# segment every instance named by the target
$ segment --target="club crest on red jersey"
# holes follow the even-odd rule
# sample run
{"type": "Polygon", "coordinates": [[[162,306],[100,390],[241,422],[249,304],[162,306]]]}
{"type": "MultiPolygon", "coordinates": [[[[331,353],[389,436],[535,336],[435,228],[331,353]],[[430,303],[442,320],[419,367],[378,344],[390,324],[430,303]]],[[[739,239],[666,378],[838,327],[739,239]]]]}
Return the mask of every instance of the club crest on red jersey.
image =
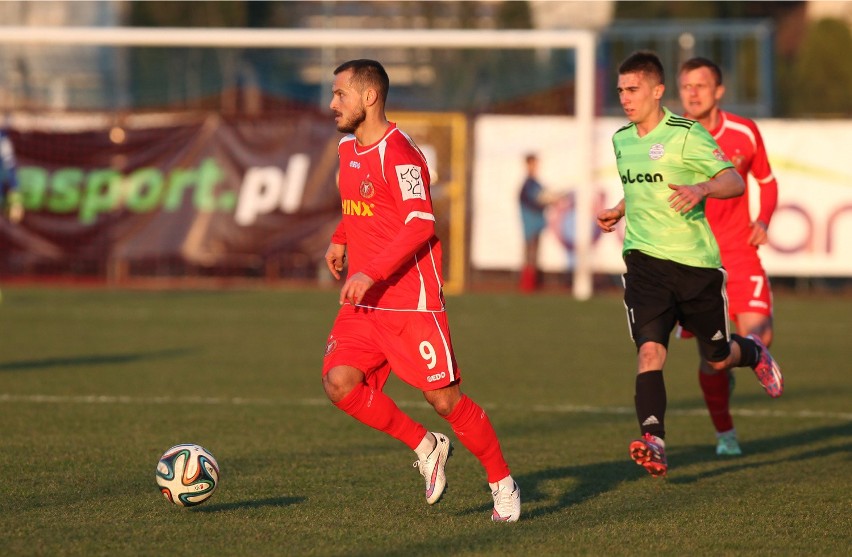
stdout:
{"type": "Polygon", "coordinates": [[[359,190],[360,194],[363,198],[369,199],[375,196],[375,189],[373,183],[366,179],[361,182],[359,190]]]}
{"type": "Polygon", "coordinates": [[[325,348],[325,356],[327,356],[333,352],[336,349],[337,345],[337,340],[333,338],[329,338],[325,348]]]}
{"type": "Polygon", "coordinates": [[[731,162],[733,163],[737,170],[742,172],[747,170],[747,161],[745,156],[738,152],[730,158],[731,162]]]}

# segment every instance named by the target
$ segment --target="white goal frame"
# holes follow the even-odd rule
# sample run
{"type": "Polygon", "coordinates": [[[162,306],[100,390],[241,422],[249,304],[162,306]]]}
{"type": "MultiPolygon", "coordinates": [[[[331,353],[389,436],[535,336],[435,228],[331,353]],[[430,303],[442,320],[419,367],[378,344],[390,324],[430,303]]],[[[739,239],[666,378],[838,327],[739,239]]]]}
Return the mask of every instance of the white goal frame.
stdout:
{"type": "Polygon", "coordinates": [[[575,97],[575,115],[580,135],[571,142],[571,148],[577,152],[582,163],[575,180],[582,185],[575,190],[576,227],[573,278],[573,294],[576,299],[587,300],[593,293],[591,240],[593,222],[592,205],[595,91],[595,54],[597,39],[596,33],[588,30],[445,30],[423,29],[399,30],[375,29],[257,29],[235,28],[153,28],[131,27],[10,27],[0,27],[0,44],[76,45],[109,46],[271,48],[328,48],[366,45],[370,48],[395,48],[426,47],[446,49],[515,49],[558,48],[575,50],[576,62],[575,97]]]}

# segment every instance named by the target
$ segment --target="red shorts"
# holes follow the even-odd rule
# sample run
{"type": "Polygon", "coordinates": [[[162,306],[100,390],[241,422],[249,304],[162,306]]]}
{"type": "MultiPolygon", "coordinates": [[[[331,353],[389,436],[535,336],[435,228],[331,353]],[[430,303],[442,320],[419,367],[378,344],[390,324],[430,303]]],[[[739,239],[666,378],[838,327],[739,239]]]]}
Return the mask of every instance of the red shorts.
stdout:
{"type": "MultiPolygon", "coordinates": [[[[737,323],[737,315],[743,313],[756,313],[769,317],[773,316],[772,295],[769,280],[759,260],[756,256],[739,258],[732,262],[730,256],[725,268],[727,273],[726,293],[728,300],[728,315],[732,322],[737,323]]],[[[684,339],[693,338],[693,334],[678,324],[675,332],[677,338],[684,339]]]]}
{"type": "Polygon", "coordinates": [[[756,313],[770,317],[772,316],[772,295],[769,280],[759,261],[751,262],[739,262],[730,268],[726,267],[728,273],[727,290],[729,315],[732,320],[736,322],[736,315],[743,313],[756,313]]]}
{"type": "Polygon", "coordinates": [[[461,379],[453,352],[446,312],[394,311],[357,308],[345,303],[339,312],[327,341],[323,366],[323,375],[336,366],[343,365],[355,367],[366,375],[368,384],[377,389],[382,390],[391,370],[403,381],[422,391],[434,390],[445,387],[461,379]]]}

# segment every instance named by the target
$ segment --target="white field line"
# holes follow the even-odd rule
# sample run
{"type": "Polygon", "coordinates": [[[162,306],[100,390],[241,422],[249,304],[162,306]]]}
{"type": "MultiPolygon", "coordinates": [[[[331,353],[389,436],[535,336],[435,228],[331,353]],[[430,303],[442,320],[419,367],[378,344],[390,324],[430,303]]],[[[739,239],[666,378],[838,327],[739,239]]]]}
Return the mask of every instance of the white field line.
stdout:
{"type": "MultiPolygon", "coordinates": [[[[323,406],[331,404],[326,398],[284,399],[231,397],[144,397],[105,395],[51,395],[41,394],[21,395],[5,393],[0,395],[0,403],[84,404],[169,405],[189,404],[221,406],[323,406]]],[[[498,404],[482,404],[489,409],[500,409],[546,413],[618,415],[631,415],[635,412],[634,407],[574,405],[570,404],[552,405],[532,405],[526,406],[498,404]]],[[[852,421],[852,413],[805,410],[796,411],[732,409],[731,413],[735,416],[750,417],[783,418],[804,419],[808,418],[845,420],[852,421]]],[[[667,409],[667,415],[692,416],[704,416],[707,412],[705,408],[693,408],[689,409],[667,409]]],[[[426,401],[397,401],[398,406],[428,408],[426,401]]]]}

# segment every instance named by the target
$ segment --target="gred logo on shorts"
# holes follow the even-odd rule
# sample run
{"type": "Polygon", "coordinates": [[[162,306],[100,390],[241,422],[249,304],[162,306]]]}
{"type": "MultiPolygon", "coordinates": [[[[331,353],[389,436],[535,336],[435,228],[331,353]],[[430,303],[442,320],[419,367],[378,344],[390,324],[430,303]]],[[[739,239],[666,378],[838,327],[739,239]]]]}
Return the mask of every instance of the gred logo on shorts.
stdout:
{"type": "Polygon", "coordinates": [[[427,382],[434,382],[445,378],[447,374],[445,373],[447,372],[439,372],[441,373],[434,374],[427,377],[427,382]]]}

